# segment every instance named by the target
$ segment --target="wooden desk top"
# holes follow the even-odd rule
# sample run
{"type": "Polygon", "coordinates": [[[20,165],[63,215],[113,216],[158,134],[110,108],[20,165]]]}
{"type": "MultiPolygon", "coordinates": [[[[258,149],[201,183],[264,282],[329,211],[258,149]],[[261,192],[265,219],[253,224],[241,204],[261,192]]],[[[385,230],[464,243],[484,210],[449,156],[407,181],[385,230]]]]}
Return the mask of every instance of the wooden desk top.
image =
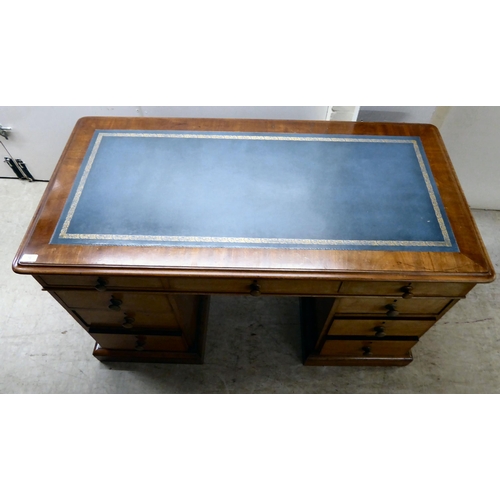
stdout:
{"type": "Polygon", "coordinates": [[[487,282],[494,280],[494,272],[437,128],[430,125],[373,123],[208,119],[115,118],[89,117],[78,120],[12,266],[16,272],[30,274],[91,274],[179,276],[200,277],[293,278],[487,282]]]}

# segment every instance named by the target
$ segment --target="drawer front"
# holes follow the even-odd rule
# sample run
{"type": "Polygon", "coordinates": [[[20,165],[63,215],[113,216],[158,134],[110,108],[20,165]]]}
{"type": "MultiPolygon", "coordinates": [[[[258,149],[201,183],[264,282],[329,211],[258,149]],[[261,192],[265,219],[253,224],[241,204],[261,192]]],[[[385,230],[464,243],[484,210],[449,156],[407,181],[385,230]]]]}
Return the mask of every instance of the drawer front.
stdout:
{"type": "Polygon", "coordinates": [[[94,289],[98,288],[104,291],[108,289],[163,289],[163,284],[161,278],[155,277],[134,277],[112,276],[85,276],[63,275],[40,275],[36,277],[47,287],[62,287],[85,288],[94,289]]]}
{"type": "Polygon", "coordinates": [[[325,295],[333,295],[338,293],[341,283],[340,281],[304,280],[279,280],[266,279],[257,281],[261,289],[261,293],[265,295],[297,295],[301,296],[308,295],[314,295],[318,296],[325,295]]]}
{"type": "Polygon", "coordinates": [[[447,307],[454,299],[438,298],[423,298],[417,297],[411,300],[401,299],[382,298],[351,297],[337,299],[337,306],[335,310],[335,314],[371,314],[382,315],[392,317],[403,315],[437,315],[447,307]]]}
{"type": "Polygon", "coordinates": [[[184,340],[181,336],[173,335],[147,335],[121,334],[93,333],[89,333],[98,343],[102,347],[108,349],[120,349],[140,351],[175,351],[173,352],[187,351],[188,347],[184,340]]]}
{"type": "Polygon", "coordinates": [[[196,278],[169,278],[166,282],[168,291],[175,292],[217,294],[215,293],[228,294],[273,295],[333,295],[338,293],[341,283],[340,281],[321,280],[297,280],[275,279],[218,279],[196,278]]]}
{"type": "Polygon", "coordinates": [[[168,290],[173,292],[198,293],[205,294],[218,293],[227,293],[250,294],[250,287],[253,282],[252,280],[230,279],[214,279],[192,278],[170,278],[166,280],[166,286],[168,290]]]}
{"type": "Polygon", "coordinates": [[[359,295],[363,296],[374,295],[383,295],[404,297],[402,295],[417,297],[464,297],[474,286],[474,284],[460,283],[443,283],[405,282],[367,282],[345,281],[340,288],[340,294],[345,295],[359,295]],[[411,287],[408,291],[407,287],[411,287]]]}
{"type": "Polygon", "coordinates": [[[434,325],[435,321],[431,320],[389,320],[385,321],[380,319],[334,319],[327,335],[334,335],[347,336],[345,335],[382,337],[387,336],[421,336],[434,325]]]}
{"type": "Polygon", "coordinates": [[[410,350],[418,341],[413,339],[408,341],[402,340],[346,340],[326,340],[320,355],[330,356],[371,358],[372,357],[395,357],[399,358],[408,356],[410,350]]]}
{"type": "Polygon", "coordinates": [[[110,310],[121,311],[139,311],[163,314],[173,314],[172,307],[166,294],[158,293],[148,293],[116,292],[102,292],[86,290],[81,291],[77,290],[59,290],[51,294],[58,296],[69,308],[110,310]]]}
{"type": "Polygon", "coordinates": [[[72,309],[83,321],[88,327],[121,327],[125,330],[130,330],[142,328],[158,328],[176,331],[180,330],[179,324],[173,313],[155,314],[147,312],[132,310],[119,311],[86,309],[72,309]]]}

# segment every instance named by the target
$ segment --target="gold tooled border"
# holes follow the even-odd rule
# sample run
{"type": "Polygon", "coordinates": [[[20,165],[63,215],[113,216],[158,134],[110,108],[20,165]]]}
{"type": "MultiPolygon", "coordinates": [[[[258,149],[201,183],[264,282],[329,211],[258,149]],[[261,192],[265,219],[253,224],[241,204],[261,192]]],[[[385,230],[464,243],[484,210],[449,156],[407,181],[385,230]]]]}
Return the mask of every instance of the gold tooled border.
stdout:
{"type": "Polygon", "coordinates": [[[289,244],[319,246],[344,246],[351,245],[355,246],[448,247],[452,245],[438,202],[417,141],[412,139],[345,137],[290,136],[286,135],[277,136],[273,135],[244,135],[204,134],[196,133],[192,134],[180,133],[99,132],[96,139],[69,209],[59,234],[60,239],[88,240],[145,241],[152,242],[193,243],[227,243],[272,244],[277,245],[289,244]],[[171,236],[132,235],[88,234],[68,233],[69,227],[103,138],[103,137],[142,137],[198,139],[235,140],[264,140],[287,141],[326,142],[357,142],[380,143],[404,143],[413,145],[415,152],[438,223],[443,236],[443,241],[395,241],[373,240],[327,240],[267,238],[192,237],[171,236]]]}

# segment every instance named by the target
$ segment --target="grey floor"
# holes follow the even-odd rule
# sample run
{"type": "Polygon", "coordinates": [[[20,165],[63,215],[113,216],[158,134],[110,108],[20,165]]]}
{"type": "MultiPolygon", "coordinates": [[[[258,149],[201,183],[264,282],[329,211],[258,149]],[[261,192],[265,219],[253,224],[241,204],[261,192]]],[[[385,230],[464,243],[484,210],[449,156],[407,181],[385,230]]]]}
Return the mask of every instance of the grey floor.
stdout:
{"type": "MultiPolygon", "coordinates": [[[[0,184],[0,266],[0,393],[317,393],[500,393],[500,280],[488,285],[479,285],[424,336],[413,350],[414,360],[408,367],[396,368],[318,367],[305,367],[301,364],[298,304],[296,298],[212,297],[204,366],[119,363],[101,363],[92,356],[93,340],[31,277],[13,274],[11,262],[47,184],[1,179],[0,184]]],[[[500,259],[500,212],[475,210],[473,212],[494,265],[498,270],[500,259]]]]}

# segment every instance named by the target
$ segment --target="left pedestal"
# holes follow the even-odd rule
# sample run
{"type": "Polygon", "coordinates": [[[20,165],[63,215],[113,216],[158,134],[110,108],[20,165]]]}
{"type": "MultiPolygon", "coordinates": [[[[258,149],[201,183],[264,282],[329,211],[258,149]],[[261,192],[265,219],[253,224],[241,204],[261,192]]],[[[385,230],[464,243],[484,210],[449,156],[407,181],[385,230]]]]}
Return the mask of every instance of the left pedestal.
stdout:
{"type": "Polygon", "coordinates": [[[102,361],[123,361],[181,363],[192,363],[199,364],[203,362],[209,304],[209,295],[187,295],[166,293],[162,280],[156,277],[70,276],[39,275],[35,277],[43,286],[93,338],[96,342],[93,353],[96,358],[102,361]]]}

